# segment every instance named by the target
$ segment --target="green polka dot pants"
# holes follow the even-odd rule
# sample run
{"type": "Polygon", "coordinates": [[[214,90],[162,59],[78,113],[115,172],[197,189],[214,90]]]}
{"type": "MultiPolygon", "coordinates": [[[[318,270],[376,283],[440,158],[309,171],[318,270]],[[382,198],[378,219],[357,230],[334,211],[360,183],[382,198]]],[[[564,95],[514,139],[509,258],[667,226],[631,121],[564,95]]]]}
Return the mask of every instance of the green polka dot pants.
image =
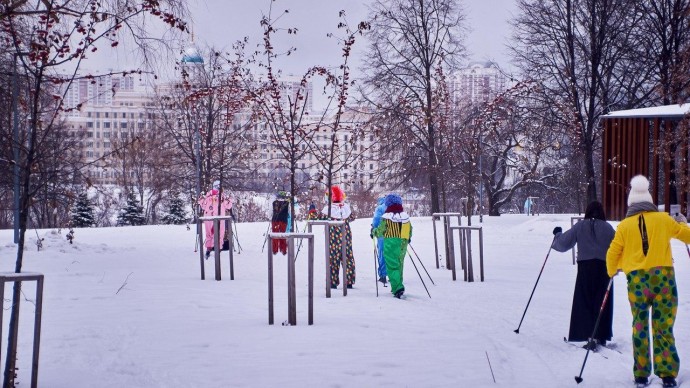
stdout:
{"type": "Polygon", "coordinates": [[[680,360],[676,349],[673,328],[678,306],[678,295],[673,267],[655,267],[650,269],[632,271],[627,275],[629,300],[633,317],[632,328],[632,333],[634,364],[634,377],[649,377],[654,364],[654,373],[660,377],[671,376],[675,378],[678,374],[680,360]],[[652,344],[652,359],[650,355],[650,339],[652,344]],[[651,310],[651,333],[649,323],[650,317],[651,310]]]}

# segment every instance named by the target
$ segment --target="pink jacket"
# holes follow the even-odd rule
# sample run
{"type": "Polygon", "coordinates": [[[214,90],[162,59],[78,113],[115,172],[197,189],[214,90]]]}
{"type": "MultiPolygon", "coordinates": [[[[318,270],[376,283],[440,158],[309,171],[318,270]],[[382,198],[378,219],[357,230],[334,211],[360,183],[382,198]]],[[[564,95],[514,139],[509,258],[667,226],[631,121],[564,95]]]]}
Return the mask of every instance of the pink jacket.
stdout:
{"type": "Polygon", "coordinates": [[[205,216],[226,215],[229,210],[232,209],[232,199],[228,196],[224,194],[219,199],[218,190],[213,189],[209,191],[198,200],[198,203],[203,211],[205,216]],[[220,199],[220,213],[218,213],[218,203],[220,199]]]}

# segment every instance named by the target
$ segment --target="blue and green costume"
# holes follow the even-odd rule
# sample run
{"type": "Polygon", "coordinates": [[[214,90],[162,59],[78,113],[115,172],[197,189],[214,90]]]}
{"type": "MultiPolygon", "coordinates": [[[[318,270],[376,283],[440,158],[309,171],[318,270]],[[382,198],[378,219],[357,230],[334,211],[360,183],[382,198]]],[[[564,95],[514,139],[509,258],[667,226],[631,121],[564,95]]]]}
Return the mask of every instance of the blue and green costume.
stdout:
{"type": "Polygon", "coordinates": [[[391,287],[391,292],[397,297],[401,296],[405,289],[403,282],[403,273],[404,261],[407,251],[407,247],[412,235],[412,226],[408,215],[403,211],[401,197],[395,194],[390,194],[385,197],[386,212],[382,216],[382,220],[378,227],[374,230],[373,235],[384,239],[383,246],[383,255],[385,259],[388,276],[391,287]]]}

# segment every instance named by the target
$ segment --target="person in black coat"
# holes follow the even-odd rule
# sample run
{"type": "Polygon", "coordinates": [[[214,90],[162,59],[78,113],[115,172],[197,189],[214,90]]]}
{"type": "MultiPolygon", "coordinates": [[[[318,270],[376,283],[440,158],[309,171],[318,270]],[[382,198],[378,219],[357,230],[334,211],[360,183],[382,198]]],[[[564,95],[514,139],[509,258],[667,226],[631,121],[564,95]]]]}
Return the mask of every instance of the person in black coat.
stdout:
{"type": "MultiPolygon", "coordinates": [[[[573,299],[568,341],[588,341],[593,331],[610,278],[607,273],[606,264],[606,253],[615,234],[613,227],[606,222],[606,218],[602,203],[593,200],[587,207],[584,218],[563,234],[561,226],[553,229],[554,238],[552,248],[560,252],[565,252],[577,245],[577,263],[578,267],[573,299]]],[[[593,338],[592,343],[586,342],[585,346],[595,351],[597,344],[604,345],[612,336],[613,300],[613,286],[608,300],[604,308],[597,331],[593,338]]]]}

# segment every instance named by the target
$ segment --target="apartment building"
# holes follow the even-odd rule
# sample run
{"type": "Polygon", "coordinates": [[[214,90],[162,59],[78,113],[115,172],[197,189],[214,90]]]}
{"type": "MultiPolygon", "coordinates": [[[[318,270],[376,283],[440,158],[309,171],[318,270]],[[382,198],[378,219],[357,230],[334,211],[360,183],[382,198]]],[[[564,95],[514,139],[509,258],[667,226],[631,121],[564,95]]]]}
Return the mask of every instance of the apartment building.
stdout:
{"type": "Polygon", "coordinates": [[[75,109],[66,111],[63,118],[71,136],[83,136],[81,141],[84,159],[88,167],[88,176],[93,184],[116,184],[119,172],[109,166],[110,161],[108,157],[113,151],[115,146],[132,138],[135,134],[152,128],[155,113],[153,113],[152,93],[137,73],[127,75],[109,75],[88,79],[79,79],[70,85],[65,98],[65,107],[75,109]]]}
{"type": "Polygon", "coordinates": [[[453,75],[449,81],[449,87],[451,96],[455,104],[462,102],[469,102],[473,103],[490,101],[500,93],[510,87],[508,77],[502,72],[492,62],[473,62],[467,67],[459,70],[453,75]]]}

